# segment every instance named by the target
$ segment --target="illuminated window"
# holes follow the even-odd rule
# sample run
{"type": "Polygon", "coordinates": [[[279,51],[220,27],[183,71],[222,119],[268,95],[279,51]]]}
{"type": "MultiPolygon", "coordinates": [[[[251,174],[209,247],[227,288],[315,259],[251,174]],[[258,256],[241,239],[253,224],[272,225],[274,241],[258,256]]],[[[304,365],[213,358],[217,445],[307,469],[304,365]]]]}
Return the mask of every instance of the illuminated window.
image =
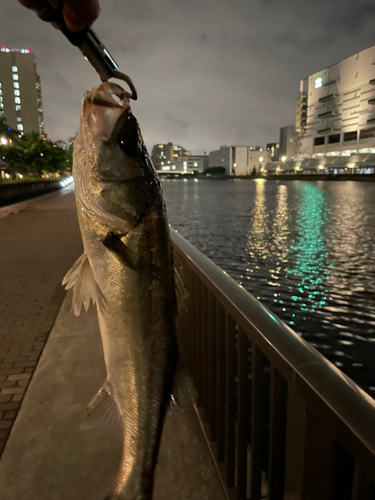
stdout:
{"type": "Polygon", "coordinates": [[[19,97],[15,97],[15,99],[14,99],[16,104],[20,104],[21,102],[20,98],[19,97]]]}
{"type": "Polygon", "coordinates": [[[18,89],[19,87],[19,82],[14,81],[13,84],[14,88],[18,89]]]}
{"type": "Polygon", "coordinates": [[[0,102],[3,102],[3,98],[4,97],[0,96],[0,102]]]}
{"type": "Polygon", "coordinates": [[[19,131],[23,131],[23,125],[21,124],[17,124],[17,128],[19,131]]]}
{"type": "Polygon", "coordinates": [[[21,110],[21,106],[20,105],[16,105],[15,107],[16,111],[20,111],[21,110]]]}
{"type": "Polygon", "coordinates": [[[13,74],[12,77],[13,75],[13,80],[18,80],[19,79],[18,74],[13,74]]]}
{"type": "Polygon", "coordinates": [[[16,96],[20,96],[20,91],[16,89],[14,91],[14,95],[16,96]]]}
{"type": "Polygon", "coordinates": [[[1,101],[0,105],[0,109],[3,109],[4,107],[3,103],[1,101]]]}
{"type": "Polygon", "coordinates": [[[16,66],[12,66],[12,71],[15,73],[19,72],[18,71],[18,67],[16,66]]]}
{"type": "Polygon", "coordinates": [[[21,117],[17,117],[17,122],[22,122],[22,118],[21,117]]]}

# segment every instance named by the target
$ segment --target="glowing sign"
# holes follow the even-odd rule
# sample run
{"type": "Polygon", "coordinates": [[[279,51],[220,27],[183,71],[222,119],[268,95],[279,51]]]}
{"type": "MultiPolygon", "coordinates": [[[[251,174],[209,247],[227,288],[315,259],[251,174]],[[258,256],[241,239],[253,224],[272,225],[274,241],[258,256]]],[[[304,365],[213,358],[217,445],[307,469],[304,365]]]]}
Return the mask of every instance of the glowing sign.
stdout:
{"type": "Polygon", "coordinates": [[[323,84],[323,78],[321,77],[317,77],[315,80],[315,86],[316,90],[317,88],[321,88],[323,84]]]}

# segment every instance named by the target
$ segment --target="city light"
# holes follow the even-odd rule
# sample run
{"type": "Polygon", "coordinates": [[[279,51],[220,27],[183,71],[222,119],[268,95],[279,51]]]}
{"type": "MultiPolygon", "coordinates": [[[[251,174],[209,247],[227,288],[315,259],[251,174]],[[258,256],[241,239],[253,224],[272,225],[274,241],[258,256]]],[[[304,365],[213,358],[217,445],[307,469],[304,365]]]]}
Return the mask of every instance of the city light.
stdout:
{"type": "Polygon", "coordinates": [[[259,162],[263,162],[264,158],[263,157],[259,157],[259,162]]]}
{"type": "Polygon", "coordinates": [[[1,137],[0,142],[2,145],[7,145],[8,143],[7,139],[5,137],[1,137]]]}
{"type": "Polygon", "coordinates": [[[286,160],[286,156],[282,156],[282,158],[281,158],[284,163],[286,160]]]}
{"type": "Polygon", "coordinates": [[[321,77],[317,77],[315,80],[315,88],[317,89],[322,87],[323,83],[323,78],[321,77]]]}
{"type": "Polygon", "coordinates": [[[64,181],[60,181],[60,185],[63,187],[65,187],[70,184],[74,182],[74,180],[72,176],[68,177],[69,178],[62,180],[64,181]]]}

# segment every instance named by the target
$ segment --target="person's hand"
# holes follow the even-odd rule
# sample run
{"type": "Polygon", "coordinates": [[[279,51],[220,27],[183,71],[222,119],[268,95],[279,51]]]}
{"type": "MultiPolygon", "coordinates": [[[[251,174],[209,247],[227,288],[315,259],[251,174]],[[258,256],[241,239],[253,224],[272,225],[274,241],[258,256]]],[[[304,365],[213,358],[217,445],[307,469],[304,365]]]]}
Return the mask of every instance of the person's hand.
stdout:
{"type": "MultiPolygon", "coordinates": [[[[77,32],[92,24],[98,17],[100,12],[100,9],[98,0],[64,0],[63,5],[63,16],[68,29],[73,32],[77,32]]],[[[37,4],[37,0],[17,0],[23,5],[28,8],[32,8],[37,4]]]]}

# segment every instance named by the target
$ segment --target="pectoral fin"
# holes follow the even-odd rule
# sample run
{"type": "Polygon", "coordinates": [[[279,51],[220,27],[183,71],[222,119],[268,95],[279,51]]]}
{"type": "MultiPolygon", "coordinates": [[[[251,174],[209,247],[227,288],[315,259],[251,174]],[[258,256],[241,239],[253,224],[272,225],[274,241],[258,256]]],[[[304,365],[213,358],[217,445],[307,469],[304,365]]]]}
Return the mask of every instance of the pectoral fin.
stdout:
{"type": "Polygon", "coordinates": [[[130,249],[122,240],[120,236],[110,231],[102,241],[103,245],[110,251],[122,262],[128,267],[135,269],[136,267],[136,256],[132,253],[130,249]]]}
{"type": "Polygon", "coordinates": [[[102,310],[105,304],[105,299],[96,281],[90,264],[87,257],[84,253],[73,265],[69,272],[65,276],[62,283],[65,287],[66,290],[73,289],[72,309],[76,317],[81,313],[82,304],[87,312],[91,299],[98,308],[102,310]]]}

